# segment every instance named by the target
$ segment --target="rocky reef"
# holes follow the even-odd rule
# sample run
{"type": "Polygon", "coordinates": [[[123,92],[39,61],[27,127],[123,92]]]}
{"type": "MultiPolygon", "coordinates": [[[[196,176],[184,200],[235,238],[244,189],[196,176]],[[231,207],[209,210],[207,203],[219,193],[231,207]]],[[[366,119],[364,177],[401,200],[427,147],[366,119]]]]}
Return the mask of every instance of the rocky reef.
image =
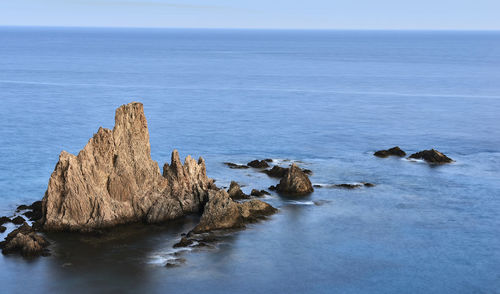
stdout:
{"type": "Polygon", "coordinates": [[[440,164],[449,163],[453,162],[453,160],[442,153],[434,149],[429,149],[431,150],[424,150],[413,154],[408,157],[411,159],[420,159],[424,160],[429,163],[434,164],[440,164]]]}
{"type": "Polygon", "coordinates": [[[406,154],[399,146],[395,146],[395,147],[385,150],[380,150],[375,152],[374,155],[375,156],[379,157],[384,158],[391,156],[403,157],[407,155],[406,154]]]}
{"type": "Polygon", "coordinates": [[[34,229],[26,223],[23,223],[23,225],[9,233],[4,242],[0,242],[0,246],[3,254],[19,253],[25,257],[35,257],[41,255],[45,256],[50,255],[47,248],[50,243],[41,235],[36,233],[34,229]]]}

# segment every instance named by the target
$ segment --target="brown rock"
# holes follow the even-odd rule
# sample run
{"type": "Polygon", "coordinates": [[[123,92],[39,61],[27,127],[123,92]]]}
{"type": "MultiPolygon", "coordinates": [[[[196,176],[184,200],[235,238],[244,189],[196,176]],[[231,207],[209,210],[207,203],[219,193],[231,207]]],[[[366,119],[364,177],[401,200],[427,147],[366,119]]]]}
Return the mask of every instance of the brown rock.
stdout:
{"type": "Polygon", "coordinates": [[[248,169],[249,167],[250,166],[244,165],[240,165],[233,163],[229,162],[225,162],[223,163],[229,167],[229,168],[234,169],[248,169]]]}
{"type": "Polygon", "coordinates": [[[397,146],[386,150],[380,150],[375,152],[374,155],[375,156],[384,158],[390,156],[395,156],[402,157],[406,156],[406,153],[397,146]]]}
{"type": "Polygon", "coordinates": [[[149,222],[160,222],[179,217],[184,214],[200,210],[208,194],[208,190],[214,187],[213,180],[206,177],[205,165],[201,157],[198,163],[188,156],[183,167],[180,163],[177,151],[172,153],[172,164],[164,166],[164,178],[161,174],[157,163],[151,159],[150,152],[149,134],[142,104],[135,102],[122,106],[116,110],[114,130],[101,128],[76,156],[63,151],[49,181],[48,188],[42,202],[42,223],[44,230],[65,230],[88,231],[130,222],[145,220],[149,222]]]}
{"type": "Polygon", "coordinates": [[[4,225],[3,224],[11,222],[11,219],[9,217],[3,216],[1,217],[0,218],[0,225],[4,225]]]}
{"type": "Polygon", "coordinates": [[[192,231],[192,233],[199,233],[224,229],[243,228],[245,223],[253,221],[276,212],[277,210],[268,204],[259,200],[253,200],[241,203],[234,202],[224,190],[220,190],[216,192],[211,190],[209,200],[205,207],[204,211],[199,223],[192,231]]]}
{"type": "Polygon", "coordinates": [[[296,164],[292,164],[290,168],[285,175],[280,181],[276,188],[278,192],[290,195],[299,196],[308,194],[313,192],[314,190],[310,181],[308,177],[296,164]]]}
{"type": "Polygon", "coordinates": [[[251,193],[250,195],[252,196],[261,197],[265,195],[270,195],[270,193],[264,190],[260,190],[260,191],[256,189],[252,189],[251,193]]]}
{"type": "Polygon", "coordinates": [[[232,181],[231,182],[230,186],[227,192],[231,198],[231,199],[236,200],[246,199],[251,198],[243,192],[242,192],[241,188],[236,182],[232,181]]]}
{"type": "Polygon", "coordinates": [[[450,163],[454,161],[453,160],[442,153],[434,149],[430,149],[432,150],[426,150],[415,153],[409,156],[409,158],[416,159],[422,159],[429,163],[436,164],[450,163]]]}
{"type": "Polygon", "coordinates": [[[254,160],[246,164],[249,166],[255,168],[265,168],[269,167],[268,163],[264,160],[254,160]]]}
{"type": "Polygon", "coordinates": [[[185,237],[183,237],[179,242],[173,245],[174,248],[182,247],[186,247],[192,244],[193,244],[194,241],[191,239],[189,239],[185,237]]]}
{"type": "Polygon", "coordinates": [[[5,240],[1,246],[3,254],[18,253],[26,257],[30,257],[42,255],[47,257],[48,253],[47,247],[49,243],[44,237],[38,234],[26,223],[15,230],[8,234],[5,240]]]}
{"type": "Polygon", "coordinates": [[[273,166],[272,169],[268,170],[264,170],[263,172],[267,174],[267,175],[271,177],[280,178],[284,177],[288,170],[288,168],[284,168],[279,166],[273,166]]]}
{"type": "Polygon", "coordinates": [[[12,219],[12,223],[13,223],[17,225],[23,224],[25,221],[26,220],[22,217],[20,216],[18,216],[12,219]]]}

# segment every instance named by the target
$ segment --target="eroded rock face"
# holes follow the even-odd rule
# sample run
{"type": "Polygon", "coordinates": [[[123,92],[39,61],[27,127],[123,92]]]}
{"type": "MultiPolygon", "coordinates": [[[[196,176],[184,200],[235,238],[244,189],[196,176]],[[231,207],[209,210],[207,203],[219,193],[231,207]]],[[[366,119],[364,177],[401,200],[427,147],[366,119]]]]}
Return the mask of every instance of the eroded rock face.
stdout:
{"type": "Polygon", "coordinates": [[[232,200],[227,192],[223,190],[210,192],[209,200],[205,207],[204,211],[199,223],[192,231],[192,233],[201,233],[215,230],[240,228],[244,227],[245,223],[250,222],[274,213],[278,210],[268,204],[259,200],[253,200],[241,203],[238,203],[232,200]]]}
{"type": "Polygon", "coordinates": [[[313,187],[308,177],[296,164],[292,164],[285,175],[280,181],[280,182],[276,187],[278,192],[294,196],[299,196],[308,194],[314,191],[313,187]]]}
{"type": "Polygon", "coordinates": [[[242,191],[240,185],[234,181],[231,181],[230,187],[229,188],[227,192],[231,198],[231,199],[236,200],[246,199],[251,198],[243,192],[242,191]]]}
{"type": "Polygon", "coordinates": [[[5,241],[1,242],[0,246],[3,254],[18,253],[25,257],[32,257],[42,255],[50,255],[47,248],[50,244],[44,237],[36,233],[33,228],[26,223],[25,223],[15,230],[8,234],[5,241]]]}
{"type": "Polygon", "coordinates": [[[415,153],[409,156],[409,158],[416,159],[422,159],[429,163],[438,164],[449,163],[453,162],[453,160],[442,153],[434,149],[430,149],[432,150],[426,150],[415,153]]]}
{"type": "Polygon", "coordinates": [[[402,157],[406,156],[406,154],[399,146],[395,146],[395,147],[385,150],[380,150],[375,152],[374,155],[375,156],[383,158],[385,158],[389,156],[393,156],[402,157]]]}
{"type": "Polygon", "coordinates": [[[45,230],[68,230],[87,231],[119,224],[138,221],[159,222],[179,217],[186,213],[200,210],[203,202],[207,201],[208,190],[214,187],[213,180],[207,178],[203,158],[197,162],[190,157],[186,158],[184,166],[180,163],[177,151],[173,152],[171,165],[166,165],[162,176],[157,163],[151,159],[148,127],[142,104],[135,102],[122,106],[116,110],[114,130],[101,128],[76,156],[63,151],[49,181],[48,187],[42,202],[42,225],[45,230]]]}

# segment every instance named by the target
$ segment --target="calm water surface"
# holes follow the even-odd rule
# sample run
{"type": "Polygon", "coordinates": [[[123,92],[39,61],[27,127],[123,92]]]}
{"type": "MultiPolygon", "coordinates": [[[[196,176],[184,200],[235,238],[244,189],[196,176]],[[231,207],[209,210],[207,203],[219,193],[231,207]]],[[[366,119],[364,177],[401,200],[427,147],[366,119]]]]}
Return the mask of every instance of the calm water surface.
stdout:
{"type": "Polygon", "coordinates": [[[247,230],[224,236],[216,248],[180,253],[187,263],[173,270],[163,267],[173,254],[172,244],[196,224],[196,216],[161,226],[124,226],[103,237],[51,233],[53,257],[26,260],[13,256],[0,256],[1,293],[33,292],[216,293],[500,293],[500,32],[403,32],[199,30],[132,30],[37,28],[0,28],[0,215],[12,215],[17,205],[41,199],[61,150],[77,153],[100,126],[113,127],[115,107],[133,101],[143,101],[150,131],[153,158],[161,164],[170,159],[170,152],[176,147],[184,157],[189,154],[206,158],[208,173],[221,187],[235,180],[245,185],[244,191],[266,188],[277,181],[252,170],[229,170],[221,162],[245,163],[256,158],[291,159],[314,171],[313,184],[372,182],[378,186],[356,190],[318,189],[310,196],[292,201],[273,195],[265,199],[281,210],[268,221],[250,225],[247,230]],[[400,159],[377,159],[371,152],[396,145],[410,152],[434,147],[456,160],[454,164],[436,167],[400,159]]]}

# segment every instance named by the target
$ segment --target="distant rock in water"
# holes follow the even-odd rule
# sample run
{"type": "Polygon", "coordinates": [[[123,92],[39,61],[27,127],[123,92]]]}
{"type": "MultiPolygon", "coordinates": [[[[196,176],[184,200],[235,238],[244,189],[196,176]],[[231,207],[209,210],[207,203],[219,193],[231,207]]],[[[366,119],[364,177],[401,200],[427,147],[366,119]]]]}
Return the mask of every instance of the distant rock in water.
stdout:
{"type": "Polygon", "coordinates": [[[229,162],[225,162],[223,163],[229,167],[229,168],[234,169],[248,169],[249,167],[250,166],[244,165],[240,165],[233,163],[229,162]]]}
{"type": "Polygon", "coordinates": [[[32,257],[41,255],[44,256],[50,255],[47,248],[50,244],[44,237],[36,233],[33,228],[26,223],[24,224],[10,233],[8,235],[4,241],[0,243],[0,245],[3,254],[19,253],[25,257],[32,257]]]}
{"type": "Polygon", "coordinates": [[[375,156],[383,158],[385,158],[389,156],[395,156],[402,157],[406,156],[406,153],[398,146],[385,150],[380,150],[375,152],[374,155],[375,156]]]}
{"type": "MultiPolygon", "coordinates": [[[[269,170],[263,170],[262,172],[266,173],[268,176],[276,178],[283,178],[286,174],[288,172],[289,168],[286,168],[275,165],[269,170]]],[[[302,172],[308,175],[312,175],[312,171],[308,169],[302,169],[302,172]]]]}
{"type": "Polygon", "coordinates": [[[192,231],[191,233],[201,233],[216,230],[226,229],[243,228],[246,223],[255,221],[259,219],[272,214],[277,211],[275,208],[268,204],[259,200],[254,200],[238,203],[232,200],[227,192],[223,190],[217,191],[210,191],[209,200],[205,207],[199,223],[192,231]]]}
{"type": "Polygon", "coordinates": [[[260,190],[260,191],[256,189],[252,189],[250,195],[252,196],[261,197],[265,195],[270,195],[270,193],[264,190],[260,190]]]}
{"type": "Polygon", "coordinates": [[[242,191],[240,185],[234,181],[231,181],[230,187],[229,188],[227,192],[231,198],[231,199],[236,200],[246,199],[250,198],[248,195],[243,192],[242,191]]]}
{"type": "Polygon", "coordinates": [[[420,159],[424,160],[429,163],[436,164],[450,163],[454,161],[453,160],[442,153],[434,149],[430,149],[432,150],[426,150],[415,153],[409,156],[409,158],[414,159],[420,159]]]}
{"type": "Polygon", "coordinates": [[[373,187],[376,185],[375,184],[367,182],[362,182],[364,183],[356,183],[350,184],[346,183],[340,184],[320,185],[317,184],[313,185],[313,187],[318,188],[335,188],[350,189],[354,189],[364,187],[373,187]]]}
{"type": "Polygon", "coordinates": [[[288,170],[288,168],[284,168],[279,166],[274,165],[270,170],[264,170],[263,172],[267,174],[267,175],[271,177],[280,178],[284,177],[286,173],[288,170]]]}
{"type": "Polygon", "coordinates": [[[280,181],[280,182],[276,187],[278,192],[286,194],[299,196],[308,194],[313,192],[314,190],[310,181],[308,177],[296,164],[292,164],[290,168],[289,168],[284,176],[280,181]]]}
{"type": "Polygon", "coordinates": [[[2,225],[0,225],[0,233],[2,233],[6,231],[6,227],[2,225]]]}
{"type": "Polygon", "coordinates": [[[177,150],[172,153],[172,163],[164,166],[162,177],[157,163],[151,159],[148,127],[142,104],[135,102],[122,106],[116,110],[114,130],[101,128],[76,156],[63,151],[49,181],[48,188],[43,199],[41,224],[45,230],[63,230],[90,231],[119,224],[144,220],[149,223],[160,222],[180,217],[185,214],[200,211],[208,199],[208,191],[215,188],[212,179],[207,178],[204,160],[201,158],[197,161],[188,156],[182,166],[177,150]]]}
{"type": "Polygon", "coordinates": [[[266,160],[254,160],[246,164],[249,166],[255,168],[265,168],[269,167],[268,162],[267,164],[266,160]]]}

